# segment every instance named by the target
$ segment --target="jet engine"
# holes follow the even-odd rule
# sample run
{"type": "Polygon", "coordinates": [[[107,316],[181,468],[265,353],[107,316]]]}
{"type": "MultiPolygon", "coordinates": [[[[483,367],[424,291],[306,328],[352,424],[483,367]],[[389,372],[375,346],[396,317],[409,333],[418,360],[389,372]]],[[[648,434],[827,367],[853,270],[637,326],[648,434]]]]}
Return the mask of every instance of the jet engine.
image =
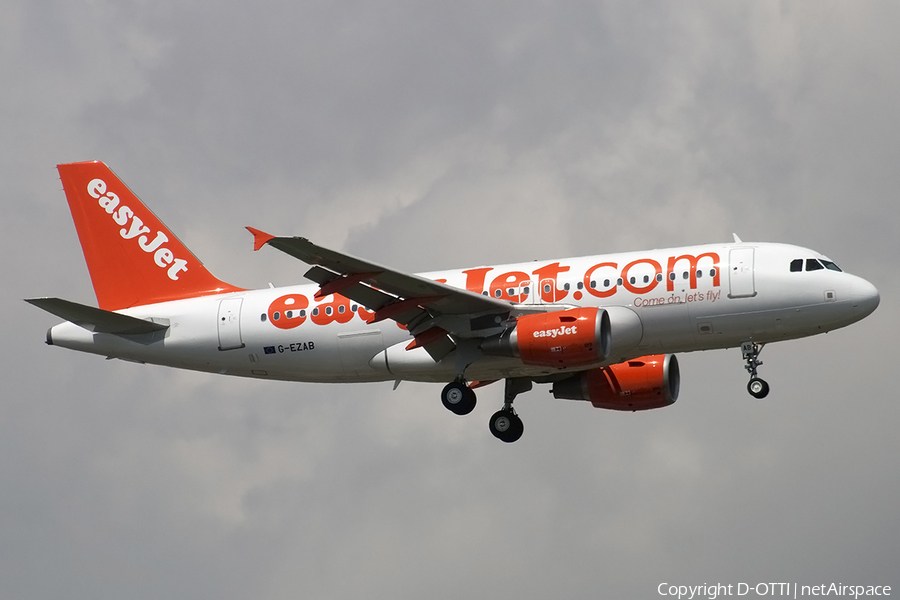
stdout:
{"type": "Polygon", "coordinates": [[[485,354],[493,356],[507,356],[519,358],[527,365],[545,366],[562,368],[584,366],[603,362],[618,353],[635,347],[641,340],[643,331],[639,316],[629,309],[622,307],[599,308],[593,307],[584,307],[561,311],[555,311],[525,315],[518,318],[514,326],[501,334],[482,341],[481,349],[485,354]]]}
{"type": "Polygon", "coordinates": [[[605,310],[590,307],[525,315],[518,318],[514,326],[501,334],[482,341],[481,350],[488,355],[518,357],[527,365],[569,367],[594,364],[602,361],[608,356],[611,346],[611,332],[609,318],[605,310]]]}
{"type": "Polygon", "coordinates": [[[551,391],[555,398],[590,401],[594,407],[616,410],[634,411],[665,407],[674,403],[678,397],[680,382],[680,370],[675,355],[668,354],[643,357],[608,366],[585,371],[555,383],[551,391]]]}

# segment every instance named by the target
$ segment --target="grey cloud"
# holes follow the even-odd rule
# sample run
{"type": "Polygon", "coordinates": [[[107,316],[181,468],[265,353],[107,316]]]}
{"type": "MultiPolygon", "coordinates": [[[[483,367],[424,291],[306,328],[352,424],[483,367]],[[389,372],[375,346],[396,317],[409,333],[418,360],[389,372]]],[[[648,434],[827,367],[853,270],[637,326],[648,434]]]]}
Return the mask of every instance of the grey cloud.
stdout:
{"type": "Polygon", "coordinates": [[[3,214],[4,397],[0,417],[0,590],[3,597],[136,598],[177,597],[655,597],[657,584],[747,580],[834,581],[897,585],[897,387],[892,377],[896,303],[897,75],[896,7],[886,4],[782,4],[458,3],[441,7],[408,3],[13,2],[0,18],[3,214]],[[47,347],[41,342],[53,320],[20,299],[51,294],[91,303],[93,294],[55,170],[57,161],[104,159],[222,279],[245,286],[298,282],[305,267],[275,252],[252,253],[244,225],[312,238],[403,269],[419,270],[720,240],[737,231],[746,239],[790,241],[819,249],[882,289],[882,308],[846,331],[768,347],[761,358],[774,393],[763,402],[748,398],[738,349],[681,356],[685,382],[677,405],[645,414],[613,414],[548,396],[544,385],[516,400],[527,431],[520,442],[506,447],[490,437],[485,420],[501,404],[499,385],[482,389],[474,415],[458,419],[437,402],[438,386],[405,383],[339,386],[246,381],[121,363],[47,347]]]}

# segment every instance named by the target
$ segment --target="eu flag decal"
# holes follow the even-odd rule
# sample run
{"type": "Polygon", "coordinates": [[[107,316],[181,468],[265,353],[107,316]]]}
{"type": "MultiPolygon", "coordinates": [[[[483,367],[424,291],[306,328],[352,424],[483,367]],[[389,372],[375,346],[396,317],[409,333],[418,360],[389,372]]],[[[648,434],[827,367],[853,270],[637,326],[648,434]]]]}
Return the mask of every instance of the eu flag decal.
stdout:
{"type": "Polygon", "coordinates": [[[264,353],[268,355],[269,354],[275,354],[276,352],[275,347],[273,346],[267,346],[265,347],[264,348],[264,353]]]}

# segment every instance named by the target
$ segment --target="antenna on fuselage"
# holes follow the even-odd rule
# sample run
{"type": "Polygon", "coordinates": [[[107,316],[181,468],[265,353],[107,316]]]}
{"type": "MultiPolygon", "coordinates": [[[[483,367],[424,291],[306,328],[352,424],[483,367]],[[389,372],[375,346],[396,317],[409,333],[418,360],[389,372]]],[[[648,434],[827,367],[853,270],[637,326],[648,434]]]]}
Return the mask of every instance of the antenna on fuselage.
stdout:
{"type": "Polygon", "coordinates": [[[743,243],[742,241],[736,233],[733,233],[734,243],[740,244],[743,243]]]}

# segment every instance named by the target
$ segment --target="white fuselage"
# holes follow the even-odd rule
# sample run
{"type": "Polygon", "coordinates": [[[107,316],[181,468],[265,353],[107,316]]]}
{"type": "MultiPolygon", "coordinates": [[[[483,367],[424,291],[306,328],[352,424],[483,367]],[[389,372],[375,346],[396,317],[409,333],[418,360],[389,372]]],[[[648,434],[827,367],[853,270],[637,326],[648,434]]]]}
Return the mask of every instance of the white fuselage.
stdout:
{"type": "MultiPolygon", "coordinates": [[[[428,278],[511,302],[512,313],[578,307],[620,307],[637,318],[639,341],[624,354],[609,357],[606,364],[646,355],[734,347],[747,340],[762,343],[810,336],[846,326],[870,314],[878,304],[878,291],[864,279],[830,268],[806,269],[807,259],[828,260],[818,253],[797,246],[763,243],[736,243],[699,246],[515,264],[422,274],[428,278]],[[790,271],[791,262],[802,258],[802,270],[790,271]]],[[[246,377],[313,382],[356,382],[390,380],[450,381],[460,368],[456,350],[437,363],[421,348],[405,350],[413,336],[391,319],[370,323],[371,313],[337,294],[316,300],[317,284],[279,288],[245,291],[133,307],[117,312],[169,325],[164,333],[129,336],[93,333],[69,322],[50,329],[47,343],[115,358],[246,377]]],[[[560,369],[525,365],[516,358],[486,356],[469,347],[465,375],[471,381],[519,376],[538,377],[558,373],[560,369]]],[[[466,330],[457,323],[454,332],[466,330]]],[[[465,334],[456,341],[465,345],[465,334]]]]}

